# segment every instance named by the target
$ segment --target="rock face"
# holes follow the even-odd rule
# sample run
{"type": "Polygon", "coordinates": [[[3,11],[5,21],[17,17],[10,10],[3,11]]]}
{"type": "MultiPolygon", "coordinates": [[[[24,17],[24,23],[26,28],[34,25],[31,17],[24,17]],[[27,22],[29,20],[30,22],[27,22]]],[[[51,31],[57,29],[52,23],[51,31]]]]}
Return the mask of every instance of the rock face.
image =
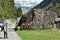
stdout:
{"type": "Polygon", "coordinates": [[[49,10],[57,7],[60,6],[60,0],[43,0],[40,4],[35,7],[36,9],[40,9],[38,8],[42,9],[49,10]]]}
{"type": "Polygon", "coordinates": [[[59,5],[60,1],[56,0],[45,0],[39,4],[29,11],[27,14],[23,15],[17,26],[20,26],[20,29],[49,29],[56,28],[54,26],[55,18],[57,18],[57,13],[56,13],[53,11],[51,10],[54,10],[58,7],[59,10],[59,5]],[[57,5],[58,5],[58,6],[57,7],[57,5]]]}
{"type": "Polygon", "coordinates": [[[50,29],[54,28],[54,22],[56,17],[57,17],[56,13],[49,11],[45,11],[41,9],[35,9],[31,11],[24,15],[21,19],[18,25],[18,27],[19,25],[21,29],[50,29]]]}

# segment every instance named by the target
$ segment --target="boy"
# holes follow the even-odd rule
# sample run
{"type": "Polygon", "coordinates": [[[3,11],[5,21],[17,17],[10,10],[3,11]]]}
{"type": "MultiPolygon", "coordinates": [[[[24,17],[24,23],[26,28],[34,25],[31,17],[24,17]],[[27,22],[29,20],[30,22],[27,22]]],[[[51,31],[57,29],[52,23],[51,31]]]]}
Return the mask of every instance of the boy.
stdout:
{"type": "Polygon", "coordinates": [[[5,23],[4,28],[4,38],[8,38],[7,35],[7,23],[5,23]]]}

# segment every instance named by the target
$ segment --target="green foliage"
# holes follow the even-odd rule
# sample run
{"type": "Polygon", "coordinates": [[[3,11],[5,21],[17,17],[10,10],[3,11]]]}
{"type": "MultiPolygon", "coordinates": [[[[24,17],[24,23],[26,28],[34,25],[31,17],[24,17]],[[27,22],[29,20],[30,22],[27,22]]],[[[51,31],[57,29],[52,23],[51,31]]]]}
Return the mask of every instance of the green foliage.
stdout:
{"type": "MultiPolygon", "coordinates": [[[[6,19],[12,18],[17,15],[14,14],[17,14],[17,10],[15,6],[14,5],[14,0],[0,0],[0,19],[3,19],[1,18],[6,19]]],[[[20,10],[21,10],[21,9],[20,8],[20,10]]],[[[21,11],[20,12],[21,14],[21,11]]],[[[20,15],[20,14],[19,13],[19,15],[20,15]]]]}
{"type": "Polygon", "coordinates": [[[19,7],[17,10],[17,14],[15,14],[19,17],[21,17],[23,15],[22,12],[21,8],[19,7]]]}
{"type": "Polygon", "coordinates": [[[23,39],[21,40],[60,40],[60,30],[24,30],[22,31],[17,31],[18,35],[23,39]]]}
{"type": "Polygon", "coordinates": [[[60,7],[58,7],[52,10],[57,13],[58,16],[60,16],[60,7]]]}

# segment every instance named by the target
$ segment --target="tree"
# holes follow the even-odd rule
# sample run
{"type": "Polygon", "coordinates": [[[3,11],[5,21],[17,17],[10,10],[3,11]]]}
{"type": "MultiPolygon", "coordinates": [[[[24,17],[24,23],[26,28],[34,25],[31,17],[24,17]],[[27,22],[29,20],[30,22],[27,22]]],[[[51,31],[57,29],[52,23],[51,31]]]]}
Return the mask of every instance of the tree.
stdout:
{"type": "Polygon", "coordinates": [[[0,0],[0,20],[3,16],[5,20],[6,19],[12,18],[17,15],[17,10],[18,10],[18,14],[20,18],[22,14],[21,9],[22,8],[17,9],[15,6],[14,1],[14,0],[0,0]],[[16,15],[15,16],[15,14],[16,14],[16,15]]]}

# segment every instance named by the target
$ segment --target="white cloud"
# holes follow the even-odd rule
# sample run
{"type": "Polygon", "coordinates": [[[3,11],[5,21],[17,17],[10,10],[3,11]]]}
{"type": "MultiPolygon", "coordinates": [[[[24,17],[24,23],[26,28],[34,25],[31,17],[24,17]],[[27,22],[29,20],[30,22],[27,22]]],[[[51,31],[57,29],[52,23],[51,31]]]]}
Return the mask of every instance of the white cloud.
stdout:
{"type": "Polygon", "coordinates": [[[43,1],[44,0],[31,0],[31,2],[35,2],[35,1],[39,3],[43,1]]]}
{"type": "Polygon", "coordinates": [[[44,0],[14,0],[15,3],[20,3],[20,1],[28,1],[35,2],[35,1],[39,3],[44,0]]]}
{"type": "Polygon", "coordinates": [[[26,6],[31,7],[32,5],[30,4],[36,2],[36,4],[37,4],[43,1],[44,0],[14,0],[16,4],[17,3],[20,3],[22,7],[23,6],[26,6]]]}
{"type": "MultiPolygon", "coordinates": [[[[22,9],[23,14],[28,12],[28,11],[39,3],[43,1],[44,0],[14,0],[15,3],[19,3],[22,9]],[[27,8],[22,8],[25,7],[29,7],[29,9],[27,8]],[[37,3],[35,4],[30,4],[32,3],[37,3]],[[28,9],[28,10],[27,11],[27,9],[28,9]]],[[[20,7],[18,5],[15,6],[20,7]]]]}

